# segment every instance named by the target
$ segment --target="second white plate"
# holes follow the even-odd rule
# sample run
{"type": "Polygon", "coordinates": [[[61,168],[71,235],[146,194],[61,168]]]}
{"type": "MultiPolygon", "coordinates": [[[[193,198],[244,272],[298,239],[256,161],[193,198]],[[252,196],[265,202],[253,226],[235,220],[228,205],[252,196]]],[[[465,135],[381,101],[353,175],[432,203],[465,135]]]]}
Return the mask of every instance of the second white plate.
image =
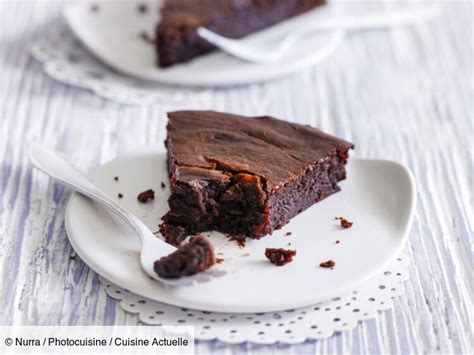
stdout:
{"type": "MultiPolygon", "coordinates": [[[[199,57],[188,63],[176,65],[166,69],[158,68],[155,48],[139,37],[144,31],[153,37],[154,28],[159,20],[158,10],[161,0],[151,2],[150,10],[143,14],[137,10],[138,3],[131,1],[101,1],[97,11],[91,11],[91,2],[83,2],[65,8],[64,17],[74,33],[88,49],[106,64],[123,73],[140,79],[168,84],[200,86],[228,86],[274,79],[294,72],[315,64],[333,52],[341,42],[344,36],[344,31],[329,31],[304,37],[282,61],[269,64],[260,64],[244,62],[219,51],[199,57]]],[[[328,5],[314,10],[251,36],[252,40],[263,43],[270,43],[280,40],[281,35],[296,27],[302,26],[306,23],[330,16],[339,11],[328,5]]]]}
{"type": "MultiPolygon", "coordinates": [[[[114,283],[144,297],[172,305],[208,311],[233,313],[278,311],[306,306],[342,295],[379,271],[397,255],[406,241],[412,220],[416,195],[414,181],[409,170],[394,162],[351,158],[348,168],[348,178],[341,183],[342,191],[333,195],[297,216],[283,229],[259,240],[249,240],[244,249],[218,233],[208,233],[217,253],[226,261],[216,267],[227,271],[226,275],[208,282],[180,288],[166,288],[150,278],[141,269],[139,263],[139,240],[128,227],[102,207],[77,193],[71,198],[66,215],[66,225],[70,241],[79,256],[94,270],[114,283]],[[276,267],[267,261],[263,251],[268,247],[280,247],[298,250],[294,262],[282,267],[276,267]],[[335,220],[335,216],[344,216],[355,223],[351,229],[342,229],[335,220]],[[333,270],[319,267],[320,262],[333,259],[337,263],[333,270]],[[292,236],[285,236],[286,232],[292,232],[292,236]]],[[[105,192],[118,199],[118,193],[124,194],[121,202],[143,220],[152,230],[156,230],[162,215],[168,210],[167,199],[169,194],[165,152],[159,150],[126,155],[103,165],[94,174],[95,181],[105,192]],[[157,192],[153,203],[141,204],[136,200],[137,193],[150,188],[157,192]],[[161,181],[167,184],[165,190],[161,186],[161,181]]]]}

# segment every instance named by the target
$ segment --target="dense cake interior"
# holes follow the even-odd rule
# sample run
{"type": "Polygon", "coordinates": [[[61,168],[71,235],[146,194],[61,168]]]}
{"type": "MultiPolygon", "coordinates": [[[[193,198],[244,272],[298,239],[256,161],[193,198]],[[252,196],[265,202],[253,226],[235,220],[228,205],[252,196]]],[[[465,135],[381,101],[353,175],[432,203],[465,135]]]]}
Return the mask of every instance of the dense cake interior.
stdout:
{"type": "MultiPolygon", "coordinates": [[[[268,218],[265,209],[265,203],[267,199],[267,194],[263,188],[261,178],[255,175],[243,173],[234,173],[230,171],[211,170],[203,172],[199,167],[194,170],[199,170],[200,178],[194,179],[195,175],[187,175],[186,179],[180,179],[172,175],[171,179],[175,181],[172,194],[169,200],[170,210],[164,217],[164,223],[185,228],[178,231],[184,236],[207,230],[218,230],[222,232],[237,235],[253,234],[264,235],[270,232],[268,218]],[[203,174],[207,174],[207,178],[203,179],[203,174]],[[216,180],[215,175],[219,176],[216,180]]],[[[180,169],[180,173],[184,172],[189,173],[188,168],[180,169]]]]}
{"type": "Polygon", "coordinates": [[[180,111],[169,114],[168,135],[167,141],[169,170],[172,194],[169,200],[170,210],[163,218],[162,233],[176,237],[176,245],[184,236],[207,230],[217,230],[225,233],[259,238],[283,226],[293,217],[316,202],[339,190],[337,182],[345,178],[345,166],[351,144],[310,127],[286,122],[270,117],[251,118],[208,111],[180,111]]]}
{"type": "Polygon", "coordinates": [[[167,278],[179,278],[183,276],[189,276],[207,270],[216,263],[213,247],[205,237],[199,235],[194,237],[186,244],[181,247],[171,254],[162,258],[154,262],[154,270],[160,277],[167,278]]]}

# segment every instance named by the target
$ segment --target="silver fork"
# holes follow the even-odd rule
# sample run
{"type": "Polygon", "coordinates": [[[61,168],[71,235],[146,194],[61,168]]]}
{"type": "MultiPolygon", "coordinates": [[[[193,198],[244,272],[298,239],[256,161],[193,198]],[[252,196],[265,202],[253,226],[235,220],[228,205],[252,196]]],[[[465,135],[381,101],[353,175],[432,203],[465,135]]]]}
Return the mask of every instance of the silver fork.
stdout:
{"type": "Polygon", "coordinates": [[[257,42],[251,39],[234,39],[222,36],[204,27],[199,27],[197,31],[198,35],[221,50],[235,57],[249,62],[262,63],[268,63],[280,60],[303,36],[320,31],[335,30],[361,30],[380,29],[394,27],[411,25],[434,17],[440,13],[440,7],[438,3],[430,6],[419,6],[406,9],[386,11],[381,13],[376,13],[368,15],[348,16],[339,16],[318,21],[291,31],[280,37],[276,43],[262,43],[262,41],[257,42]]]}
{"type": "Polygon", "coordinates": [[[225,272],[210,269],[202,273],[177,279],[166,279],[162,278],[155,272],[153,267],[155,261],[177,250],[177,248],[167,243],[156,237],[142,221],[108,196],[102,191],[81,172],[72,166],[55,152],[37,143],[31,143],[29,147],[29,155],[31,163],[38,169],[58,181],[66,185],[106,207],[132,227],[141,240],[141,244],[140,261],[142,269],[152,278],[168,286],[184,286],[193,284],[195,282],[204,282],[209,281],[212,277],[221,276],[225,272]]]}

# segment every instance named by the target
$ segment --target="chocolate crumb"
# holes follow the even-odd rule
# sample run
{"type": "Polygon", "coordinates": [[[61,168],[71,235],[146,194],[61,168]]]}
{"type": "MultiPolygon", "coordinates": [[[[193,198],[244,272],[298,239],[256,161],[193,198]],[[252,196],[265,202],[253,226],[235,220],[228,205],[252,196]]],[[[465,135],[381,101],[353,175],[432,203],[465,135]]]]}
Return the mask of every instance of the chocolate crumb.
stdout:
{"type": "Polygon", "coordinates": [[[251,256],[250,255],[250,253],[245,253],[240,256],[245,257],[251,256]]]}
{"type": "Polygon", "coordinates": [[[291,246],[292,243],[290,242],[286,245],[291,246]]]}
{"type": "Polygon", "coordinates": [[[336,240],[335,244],[339,244],[340,242],[340,240],[336,240]]]}
{"type": "Polygon", "coordinates": [[[123,198],[123,194],[122,193],[118,193],[118,198],[123,198]]]}
{"type": "Polygon", "coordinates": [[[139,13],[143,14],[147,13],[149,9],[147,4],[143,3],[139,3],[141,4],[138,4],[137,9],[139,13]]]}
{"type": "Polygon", "coordinates": [[[325,268],[329,268],[333,269],[335,265],[335,262],[332,260],[327,260],[329,261],[322,262],[320,263],[320,267],[325,268]]]}
{"type": "Polygon", "coordinates": [[[335,217],[335,219],[340,221],[341,228],[342,227],[346,229],[352,227],[353,223],[342,217],[335,217]]]}
{"type": "Polygon", "coordinates": [[[291,236],[292,234],[292,232],[288,232],[284,235],[287,236],[291,236]]]}
{"type": "Polygon", "coordinates": [[[227,235],[227,236],[231,241],[235,241],[239,247],[240,248],[244,248],[246,244],[246,237],[244,236],[237,236],[227,235]]]}
{"type": "Polygon", "coordinates": [[[154,199],[154,190],[150,189],[147,190],[142,192],[137,196],[137,200],[142,203],[145,203],[149,201],[154,199]]]}
{"type": "Polygon", "coordinates": [[[273,264],[277,266],[282,266],[293,261],[293,258],[296,254],[296,250],[289,250],[281,248],[266,248],[265,251],[265,255],[268,260],[273,264]]]}
{"type": "Polygon", "coordinates": [[[114,178],[114,181],[118,181],[119,179],[118,175],[117,177],[116,175],[114,178]]]}
{"type": "Polygon", "coordinates": [[[92,12],[98,12],[100,8],[99,5],[95,4],[91,4],[90,9],[92,12]]]}
{"type": "Polygon", "coordinates": [[[192,275],[206,270],[216,263],[216,259],[214,255],[213,247],[206,238],[200,235],[197,235],[191,239],[188,243],[179,248],[174,252],[167,256],[161,258],[154,263],[154,270],[160,277],[167,278],[179,278],[179,277],[192,275]]]}
{"type": "Polygon", "coordinates": [[[225,259],[221,258],[216,258],[216,264],[219,264],[225,261],[225,259]]]}
{"type": "Polygon", "coordinates": [[[143,41],[144,41],[148,44],[154,44],[155,42],[153,38],[148,34],[149,33],[145,31],[141,31],[139,35],[143,41]]]}
{"type": "Polygon", "coordinates": [[[164,189],[166,188],[166,186],[164,182],[161,182],[161,188],[164,189]]]}

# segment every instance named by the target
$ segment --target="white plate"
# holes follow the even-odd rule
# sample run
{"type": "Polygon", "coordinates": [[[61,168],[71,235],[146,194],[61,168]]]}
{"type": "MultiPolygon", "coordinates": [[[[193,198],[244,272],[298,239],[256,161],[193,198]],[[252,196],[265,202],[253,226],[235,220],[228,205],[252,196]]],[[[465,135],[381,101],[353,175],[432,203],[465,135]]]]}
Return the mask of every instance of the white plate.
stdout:
{"type": "MultiPolygon", "coordinates": [[[[342,295],[386,266],[401,250],[408,236],[415,204],[415,187],[411,172],[395,162],[351,158],[348,168],[348,179],[341,183],[342,190],[310,208],[296,217],[284,228],[262,239],[248,241],[245,248],[239,248],[236,243],[215,232],[211,233],[211,242],[226,261],[216,267],[227,271],[226,275],[208,282],[180,288],[166,288],[150,278],[140,269],[138,256],[139,241],[130,230],[101,207],[78,194],[74,194],[69,203],[66,215],[66,225],[70,241],[79,256],[94,270],[112,282],[142,296],[172,305],[202,310],[225,312],[261,312],[276,311],[306,306],[342,295]],[[297,250],[297,255],[292,263],[279,268],[271,264],[264,257],[265,247],[283,247],[297,250]],[[351,229],[342,229],[335,220],[335,216],[344,216],[355,223],[351,229]],[[334,270],[320,268],[319,263],[329,259],[335,260],[336,264],[334,270]],[[287,231],[292,231],[292,236],[284,236],[287,231]]],[[[125,196],[120,201],[144,221],[152,230],[156,230],[162,215],[168,210],[167,201],[169,190],[159,187],[162,181],[168,185],[165,153],[161,150],[126,155],[109,162],[97,169],[94,175],[95,182],[110,195],[116,197],[119,192],[125,196]],[[136,201],[137,193],[152,187],[157,192],[153,203],[141,204],[136,201]],[[119,181],[115,182],[113,176],[119,176],[119,181]]]]}
{"type": "MultiPolygon", "coordinates": [[[[344,37],[344,31],[330,31],[306,37],[281,61],[270,64],[259,64],[244,62],[219,51],[197,58],[188,63],[161,70],[157,65],[155,48],[139,37],[144,30],[153,37],[153,30],[159,20],[158,13],[159,1],[154,1],[148,13],[142,14],[137,10],[137,1],[102,1],[98,12],[92,12],[90,3],[84,2],[67,7],[64,12],[64,17],[74,33],[92,53],[108,65],[125,74],[141,79],[176,85],[219,86],[228,86],[272,79],[289,74],[315,64],[333,52],[344,37]]],[[[327,5],[252,35],[253,40],[264,43],[271,43],[280,39],[282,34],[312,21],[329,16],[338,11],[327,5]]]]}

